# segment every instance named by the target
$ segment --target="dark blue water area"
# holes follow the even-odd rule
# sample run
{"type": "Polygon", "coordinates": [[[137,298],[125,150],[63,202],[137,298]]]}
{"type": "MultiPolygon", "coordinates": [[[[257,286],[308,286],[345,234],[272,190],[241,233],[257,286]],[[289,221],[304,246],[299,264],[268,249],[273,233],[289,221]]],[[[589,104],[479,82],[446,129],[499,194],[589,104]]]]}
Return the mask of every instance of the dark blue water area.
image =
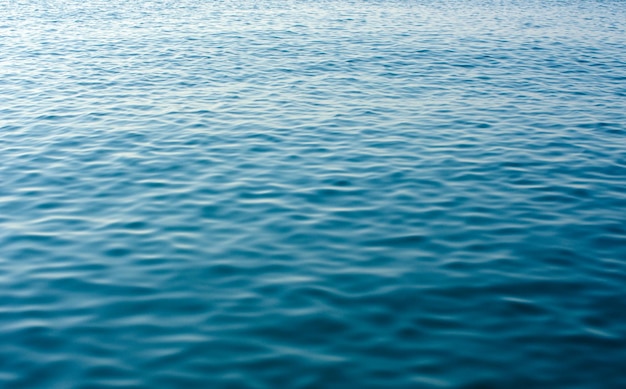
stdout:
{"type": "Polygon", "coordinates": [[[626,4],[622,1],[528,1],[452,0],[360,1],[40,0],[12,0],[0,2],[0,387],[8,389],[119,388],[626,388],[626,4]]]}

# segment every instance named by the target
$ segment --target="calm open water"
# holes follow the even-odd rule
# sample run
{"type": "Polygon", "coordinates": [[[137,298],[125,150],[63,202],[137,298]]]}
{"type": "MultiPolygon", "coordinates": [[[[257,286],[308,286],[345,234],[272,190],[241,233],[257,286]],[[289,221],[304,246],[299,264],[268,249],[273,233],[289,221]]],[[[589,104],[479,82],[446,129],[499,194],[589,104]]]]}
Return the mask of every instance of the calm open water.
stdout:
{"type": "Polygon", "coordinates": [[[0,388],[622,388],[626,387],[626,5],[624,1],[407,0],[397,1],[8,0],[0,2],[0,388]]]}

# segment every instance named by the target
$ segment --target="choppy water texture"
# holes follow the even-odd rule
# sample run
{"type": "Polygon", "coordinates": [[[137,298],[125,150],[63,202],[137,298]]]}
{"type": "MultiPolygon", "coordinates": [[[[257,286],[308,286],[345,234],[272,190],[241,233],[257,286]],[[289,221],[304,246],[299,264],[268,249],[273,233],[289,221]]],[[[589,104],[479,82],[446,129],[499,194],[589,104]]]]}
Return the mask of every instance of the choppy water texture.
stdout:
{"type": "Polygon", "coordinates": [[[623,1],[232,1],[17,0],[0,2],[0,387],[14,388],[625,388],[626,379],[626,5],[623,1]]]}

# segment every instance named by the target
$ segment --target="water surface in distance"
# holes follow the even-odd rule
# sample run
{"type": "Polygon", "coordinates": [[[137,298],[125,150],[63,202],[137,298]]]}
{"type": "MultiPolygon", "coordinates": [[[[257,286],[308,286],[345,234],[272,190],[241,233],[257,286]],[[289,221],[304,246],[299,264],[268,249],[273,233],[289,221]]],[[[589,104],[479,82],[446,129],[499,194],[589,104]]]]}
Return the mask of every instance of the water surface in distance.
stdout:
{"type": "Polygon", "coordinates": [[[4,388],[626,388],[626,82],[626,4],[621,1],[271,1],[135,1],[13,0],[0,3],[0,386],[4,388]]]}

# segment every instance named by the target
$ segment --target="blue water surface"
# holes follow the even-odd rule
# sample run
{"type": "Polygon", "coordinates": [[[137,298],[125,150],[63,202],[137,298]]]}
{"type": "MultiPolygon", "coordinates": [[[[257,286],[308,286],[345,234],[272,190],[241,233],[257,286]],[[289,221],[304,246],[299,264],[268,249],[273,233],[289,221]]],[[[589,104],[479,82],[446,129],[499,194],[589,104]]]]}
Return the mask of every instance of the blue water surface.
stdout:
{"type": "Polygon", "coordinates": [[[439,1],[417,0],[249,0],[8,0],[0,2],[0,388],[113,388],[626,388],[626,2],[618,0],[461,0],[439,1]]]}

